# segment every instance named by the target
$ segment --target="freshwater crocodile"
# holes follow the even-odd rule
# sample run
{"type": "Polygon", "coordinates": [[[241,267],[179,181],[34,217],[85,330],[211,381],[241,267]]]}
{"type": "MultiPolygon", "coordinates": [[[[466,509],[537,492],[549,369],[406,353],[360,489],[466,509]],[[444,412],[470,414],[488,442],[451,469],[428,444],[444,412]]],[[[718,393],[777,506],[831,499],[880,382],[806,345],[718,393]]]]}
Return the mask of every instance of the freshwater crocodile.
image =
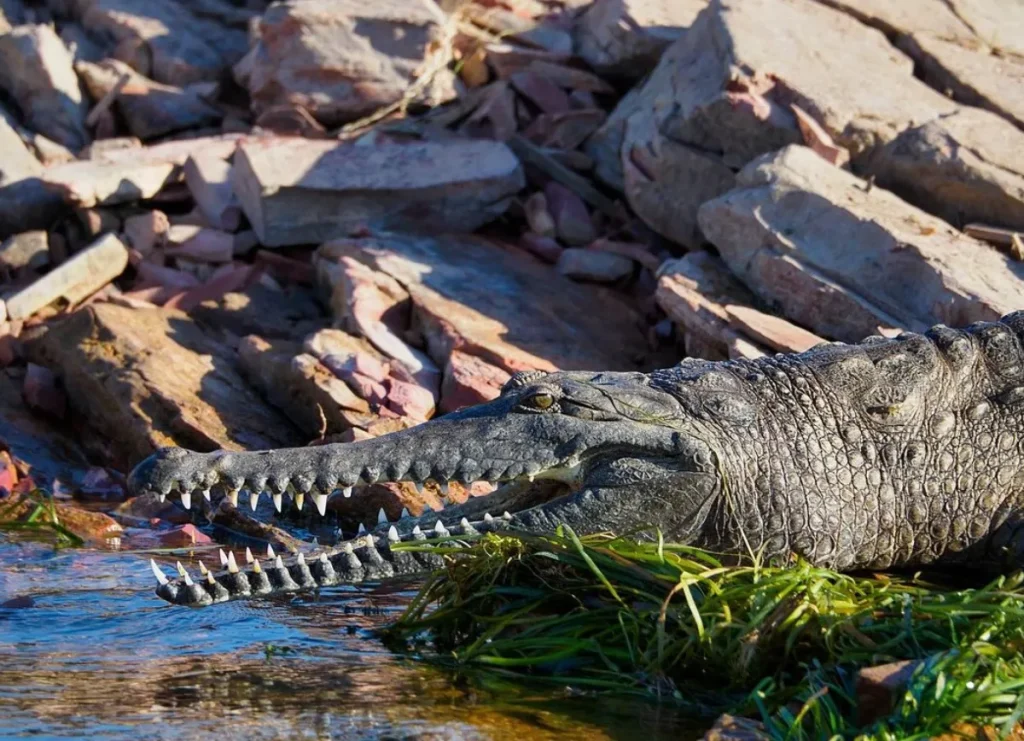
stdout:
{"type": "Polygon", "coordinates": [[[776,560],[797,554],[818,565],[843,570],[957,563],[1002,568],[1024,564],[1024,310],[958,330],[939,324],[923,334],[868,338],[859,344],[825,343],[800,354],[718,362],[690,359],[654,373],[522,372],[513,376],[495,399],[383,437],[351,443],[264,451],[199,453],[164,447],[138,465],[128,479],[134,492],[179,493],[188,507],[193,493],[219,487],[237,501],[239,489],[279,498],[289,491],[300,505],[307,495],[322,513],[329,493],[368,481],[469,482],[484,480],[503,484],[494,493],[418,517],[387,523],[315,556],[275,557],[238,566],[232,556],[223,571],[194,578],[179,566],[180,577],[171,581],[152,562],[161,599],[197,607],[239,597],[377,579],[431,569],[443,562],[438,555],[392,549],[397,541],[470,538],[489,530],[551,532],[562,522],[579,532],[629,532],[656,525],[665,538],[740,557],[749,553],[776,560]]]}

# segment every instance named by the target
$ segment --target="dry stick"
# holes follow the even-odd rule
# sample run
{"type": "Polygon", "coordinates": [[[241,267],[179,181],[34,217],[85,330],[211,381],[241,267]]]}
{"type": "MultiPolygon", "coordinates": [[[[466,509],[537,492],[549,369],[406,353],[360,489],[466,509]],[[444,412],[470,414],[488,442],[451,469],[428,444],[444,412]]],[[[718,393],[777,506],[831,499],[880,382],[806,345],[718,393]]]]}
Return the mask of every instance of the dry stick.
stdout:
{"type": "Polygon", "coordinates": [[[97,103],[88,114],[85,120],[87,126],[92,127],[96,125],[99,119],[113,104],[131,78],[130,74],[125,71],[120,77],[115,84],[97,103]]]}

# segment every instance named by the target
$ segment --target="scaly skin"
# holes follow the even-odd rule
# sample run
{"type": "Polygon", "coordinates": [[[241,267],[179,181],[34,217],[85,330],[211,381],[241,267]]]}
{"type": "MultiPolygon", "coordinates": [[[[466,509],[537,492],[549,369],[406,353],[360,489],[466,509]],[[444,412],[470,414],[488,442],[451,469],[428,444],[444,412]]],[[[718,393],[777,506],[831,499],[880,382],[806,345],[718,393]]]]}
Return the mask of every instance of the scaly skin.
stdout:
{"type": "Polygon", "coordinates": [[[497,399],[381,438],[348,444],[244,453],[161,450],[138,465],[129,478],[135,492],[189,492],[219,485],[236,495],[238,490],[310,493],[322,509],[324,493],[365,481],[518,481],[549,478],[564,484],[556,497],[537,503],[506,487],[491,495],[423,517],[382,524],[371,533],[314,558],[236,568],[196,583],[163,580],[156,593],[169,602],[198,606],[242,596],[377,579],[429,569],[441,562],[439,556],[392,551],[395,540],[427,539],[424,530],[466,539],[488,529],[549,532],[563,522],[578,532],[629,531],[654,524],[669,539],[739,556],[753,552],[772,559],[796,553],[816,564],[842,570],[954,563],[993,566],[1020,565],[1024,558],[1024,439],[1024,311],[958,331],[939,325],[923,335],[905,334],[897,339],[871,338],[858,345],[825,344],[801,354],[721,363],[688,359],[676,367],[647,374],[570,372],[518,374],[497,399]],[[508,514],[478,518],[490,499],[508,514]]]}

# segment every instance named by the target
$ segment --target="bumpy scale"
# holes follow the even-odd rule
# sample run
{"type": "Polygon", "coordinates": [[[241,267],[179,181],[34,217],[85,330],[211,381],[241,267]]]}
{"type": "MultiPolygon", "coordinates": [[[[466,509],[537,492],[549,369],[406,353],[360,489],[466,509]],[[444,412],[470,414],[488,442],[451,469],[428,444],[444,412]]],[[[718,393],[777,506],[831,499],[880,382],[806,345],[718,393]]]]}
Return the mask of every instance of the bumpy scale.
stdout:
{"type": "Polygon", "coordinates": [[[562,522],[581,533],[658,527],[666,538],[737,556],[754,553],[770,559],[796,553],[815,563],[842,570],[956,562],[999,567],[1024,563],[1024,348],[1024,311],[958,331],[944,326],[894,339],[870,338],[859,345],[824,344],[801,354],[719,363],[692,359],[654,373],[528,372],[515,375],[497,399],[379,438],[346,444],[240,453],[220,451],[203,454],[176,448],[162,449],[138,465],[129,478],[134,492],[178,493],[187,505],[190,493],[220,487],[236,502],[239,491],[310,494],[322,513],[328,493],[378,481],[497,482],[507,484],[488,496],[391,524],[384,515],[375,529],[316,557],[254,559],[243,571],[231,560],[222,574],[171,580],[156,568],[159,596],[173,603],[200,606],[239,597],[384,578],[434,568],[441,562],[437,554],[394,551],[397,541],[439,539],[460,543],[492,529],[549,532],[562,522]]]}

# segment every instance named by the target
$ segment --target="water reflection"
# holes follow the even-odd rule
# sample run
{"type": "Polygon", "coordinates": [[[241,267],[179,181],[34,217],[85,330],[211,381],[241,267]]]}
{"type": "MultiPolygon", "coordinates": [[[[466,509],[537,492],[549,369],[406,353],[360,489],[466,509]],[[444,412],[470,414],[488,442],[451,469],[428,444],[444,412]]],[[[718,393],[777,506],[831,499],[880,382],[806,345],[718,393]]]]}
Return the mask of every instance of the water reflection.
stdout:
{"type": "Polygon", "coordinates": [[[639,702],[565,698],[560,693],[464,678],[390,654],[368,631],[394,617],[412,594],[406,590],[337,588],[316,599],[237,602],[202,610],[175,609],[155,599],[145,558],[86,550],[55,552],[43,544],[0,540],[0,602],[14,605],[0,608],[0,737],[178,739],[226,738],[463,739],[562,739],[691,738],[696,735],[672,712],[639,702]]]}

